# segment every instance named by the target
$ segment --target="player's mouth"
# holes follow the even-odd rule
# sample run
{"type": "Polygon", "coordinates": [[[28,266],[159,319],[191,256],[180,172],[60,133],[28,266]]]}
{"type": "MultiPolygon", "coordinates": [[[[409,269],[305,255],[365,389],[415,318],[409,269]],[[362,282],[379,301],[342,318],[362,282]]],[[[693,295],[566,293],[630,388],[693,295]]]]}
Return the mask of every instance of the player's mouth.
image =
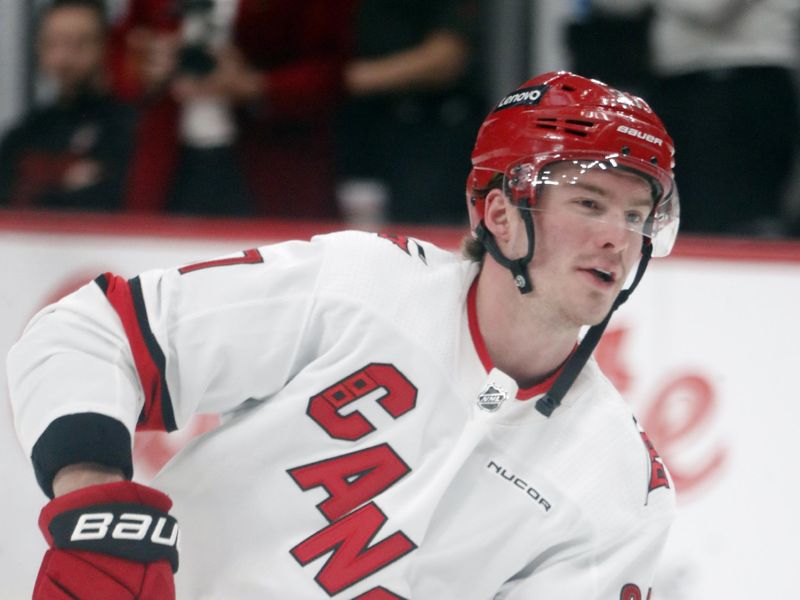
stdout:
{"type": "Polygon", "coordinates": [[[616,282],[618,278],[617,272],[613,269],[597,267],[591,267],[578,269],[583,273],[586,274],[587,278],[595,284],[603,288],[612,287],[616,282]]]}

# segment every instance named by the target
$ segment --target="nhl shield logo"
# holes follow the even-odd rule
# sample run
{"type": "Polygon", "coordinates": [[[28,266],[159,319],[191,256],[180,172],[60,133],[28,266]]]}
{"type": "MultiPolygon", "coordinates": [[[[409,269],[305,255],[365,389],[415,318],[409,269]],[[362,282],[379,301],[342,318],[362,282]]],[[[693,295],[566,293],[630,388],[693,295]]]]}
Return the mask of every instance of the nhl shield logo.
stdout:
{"type": "Polygon", "coordinates": [[[477,403],[479,408],[488,412],[494,412],[498,410],[502,404],[508,397],[507,392],[495,384],[490,382],[479,395],[477,403]]]}

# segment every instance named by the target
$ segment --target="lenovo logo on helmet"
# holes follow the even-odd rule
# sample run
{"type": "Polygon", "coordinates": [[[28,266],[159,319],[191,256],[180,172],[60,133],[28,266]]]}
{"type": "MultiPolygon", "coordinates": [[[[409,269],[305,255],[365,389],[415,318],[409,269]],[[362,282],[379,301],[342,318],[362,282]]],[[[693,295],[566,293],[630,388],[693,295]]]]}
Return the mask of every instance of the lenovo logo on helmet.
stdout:
{"type": "Polygon", "coordinates": [[[656,145],[661,147],[663,144],[663,140],[657,137],[650,134],[645,133],[634,128],[623,125],[620,125],[617,129],[618,132],[629,135],[656,145]]]}
{"type": "Polygon", "coordinates": [[[495,111],[516,106],[525,105],[534,105],[538,104],[546,90],[550,86],[544,85],[530,87],[519,89],[503,98],[495,107],[495,111]]]}

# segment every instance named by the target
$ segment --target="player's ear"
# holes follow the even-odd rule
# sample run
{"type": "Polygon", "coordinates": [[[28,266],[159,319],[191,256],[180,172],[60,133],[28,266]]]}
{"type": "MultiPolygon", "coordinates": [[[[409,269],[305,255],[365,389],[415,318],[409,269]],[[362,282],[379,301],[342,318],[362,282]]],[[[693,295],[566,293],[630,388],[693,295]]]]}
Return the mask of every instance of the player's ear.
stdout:
{"type": "Polygon", "coordinates": [[[509,241],[512,235],[512,231],[513,217],[516,216],[516,211],[502,191],[498,189],[493,189],[486,195],[485,200],[484,223],[488,230],[492,233],[496,240],[501,246],[509,241]]]}

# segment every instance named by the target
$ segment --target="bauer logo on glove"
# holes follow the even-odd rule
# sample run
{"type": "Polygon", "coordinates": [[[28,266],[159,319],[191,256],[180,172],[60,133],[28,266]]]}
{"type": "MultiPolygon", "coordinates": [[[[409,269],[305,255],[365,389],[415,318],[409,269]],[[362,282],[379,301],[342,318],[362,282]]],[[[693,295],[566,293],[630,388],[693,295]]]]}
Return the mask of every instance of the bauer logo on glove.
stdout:
{"type": "Polygon", "coordinates": [[[49,526],[55,547],[85,550],[99,552],[143,562],[150,562],[165,558],[170,561],[173,571],[177,570],[177,554],[175,550],[179,528],[174,518],[159,511],[149,509],[140,504],[113,504],[92,506],[91,511],[75,510],[62,513],[53,518],[49,526]]]}

